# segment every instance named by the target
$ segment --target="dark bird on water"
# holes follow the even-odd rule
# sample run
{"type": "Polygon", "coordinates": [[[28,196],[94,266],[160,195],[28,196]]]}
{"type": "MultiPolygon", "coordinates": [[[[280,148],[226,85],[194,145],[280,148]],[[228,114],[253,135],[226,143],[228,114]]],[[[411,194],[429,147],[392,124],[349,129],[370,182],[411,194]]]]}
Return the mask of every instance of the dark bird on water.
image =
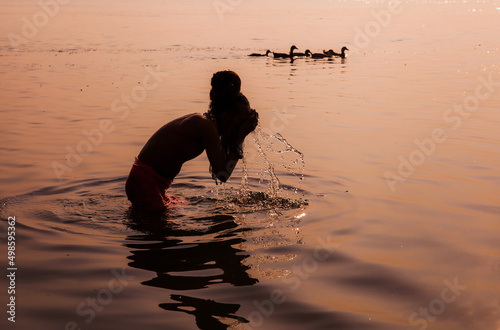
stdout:
{"type": "Polygon", "coordinates": [[[265,54],[255,53],[249,54],[248,56],[256,57],[259,56],[269,56],[270,53],[273,53],[269,50],[267,50],[265,54]]]}
{"type": "Polygon", "coordinates": [[[321,59],[326,57],[330,57],[330,56],[323,53],[312,53],[308,48],[305,52],[306,56],[312,58],[317,59],[321,59]]]}
{"type": "Polygon", "coordinates": [[[304,53],[295,53],[294,51],[293,56],[296,57],[307,57],[307,51],[304,53]]]}
{"type": "Polygon", "coordinates": [[[344,58],[346,57],[345,52],[346,50],[350,50],[346,47],[342,47],[341,52],[342,53],[338,53],[334,52],[331,48],[329,51],[323,51],[324,54],[329,56],[330,57],[334,56],[344,58]]]}
{"type": "Polygon", "coordinates": [[[276,58],[294,58],[292,57],[296,55],[292,52],[297,49],[299,49],[294,45],[292,45],[290,49],[290,53],[289,54],[283,53],[279,53],[273,52],[273,56],[276,58]]]}

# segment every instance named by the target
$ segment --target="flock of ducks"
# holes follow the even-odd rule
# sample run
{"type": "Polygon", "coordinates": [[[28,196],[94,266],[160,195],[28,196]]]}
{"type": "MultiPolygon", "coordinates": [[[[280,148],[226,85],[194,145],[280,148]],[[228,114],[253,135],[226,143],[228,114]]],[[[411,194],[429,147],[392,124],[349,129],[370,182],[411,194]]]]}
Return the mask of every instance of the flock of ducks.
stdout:
{"type": "Polygon", "coordinates": [[[248,56],[265,56],[270,57],[271,54],[275,58],[288,58],[293,59],[297,57],[307,57],[317,59],[326,58],[339,57],[343,59],[346,57],[345,51],[350,49],[346,47],[342,47],[341,52],[337,53],[331,49],[327,51],[323,50],[323,53],[313,53],[308,49],[303,53],[298,53],[293,51],[298,49],[294,44],[290,49],[290,53],[279,53],[267,50],[265,54],[253,53],[248,56]]]}

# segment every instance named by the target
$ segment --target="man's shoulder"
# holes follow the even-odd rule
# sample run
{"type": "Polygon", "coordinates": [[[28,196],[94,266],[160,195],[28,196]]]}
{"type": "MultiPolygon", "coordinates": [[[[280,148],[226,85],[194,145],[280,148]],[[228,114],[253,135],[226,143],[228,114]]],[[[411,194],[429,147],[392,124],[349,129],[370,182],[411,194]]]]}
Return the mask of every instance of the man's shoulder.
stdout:
{"type": "Polygon", "coordinates": [[[190,113],[192,114],[187,114],[183,116],[178,118],[177,120],[179,120],[183,122],[202,123],[206,122],[208,120],[202,114],[198,113],[190,113]]]}
{"type": "Polygon", "coordinates": [[[191,113],[193,114],[186,115],[185,119],[191,123],[191,124],[200,129],[210,129],[215,128],[215,124],[209,119],[204,115],[199,113],[191,113]]]}

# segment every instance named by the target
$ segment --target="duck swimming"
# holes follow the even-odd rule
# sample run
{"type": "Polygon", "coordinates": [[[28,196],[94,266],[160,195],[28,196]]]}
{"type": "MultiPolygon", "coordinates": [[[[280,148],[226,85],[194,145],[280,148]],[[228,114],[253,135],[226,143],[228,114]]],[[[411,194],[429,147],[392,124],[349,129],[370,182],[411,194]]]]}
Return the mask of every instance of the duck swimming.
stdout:
{"type": "Polygon", "coordinates": [[[309,56],[307,54],[307,50],[306,53],[293,53],[293,56],[296,57],[305,57],[309,56]]]}
{"type": "Polygon", "coordinates": [[[296,55],[292,52],[297,49],[299,49],[294,45],[292,45],[290,49],[290,53],[289,54],[283,53],[279,53],[273,52],[273,56],[276,58],[294,58],[292,57],[296,55]]]}
{"type": "Polygon", "coordinates": [[[306,56],[311,58],[318,59],[319,59],[327,57],[332,57],[328,55],[323,53],[312,53],[308,48],[305,52],[306,56]]]}
{"type": "Polygon", "coordinates": [[[328,51],[323,50],[323,52],[324,54],[329,56],[330,57],[334,56],[344,58],[346,57],[345,52],[346,50],[350,50],[346,47],[342,47],[341,52],[342,53],[337,53],[335,52],[331,49],[328,51]]]}
{"type": "Polygon", "coordinates": [[[270,53],[273,53],[269,50],[267,50],[265,54],[255,53],[250,54],[247,56],[269,56],[270,53]]]}

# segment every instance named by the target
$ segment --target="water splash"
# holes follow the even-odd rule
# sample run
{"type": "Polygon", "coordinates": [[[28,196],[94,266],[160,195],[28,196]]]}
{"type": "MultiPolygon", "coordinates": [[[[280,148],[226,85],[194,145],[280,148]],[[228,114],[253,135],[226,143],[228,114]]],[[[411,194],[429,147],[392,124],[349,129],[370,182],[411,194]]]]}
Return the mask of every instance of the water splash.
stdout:
{"type": "Polygon", "coordinates": [[[304,174],[305,164],[304,157],[303,153],[298,150],[291,145],[281,134],[277,133],[271,136],[280,142],[285,145],[285,150],[278,151],[279,154],[281,154],[281,158],[284,162],[285,160],[284,154],[289,153],[296,155],[299,159],[292,159],[291,164],[287,166],[286,162],[281,164],[285,169],[287,171],[293,175],[299,177],[299,184],[304,180],[304,174]],[[298,170],[294,169],[298,166],[298,170]]]}
{"type": "Polygon", "coordinates": [[[304,176],[305,163],[303,153],[295,148],[279,133],[273,134],[267,134],[258,127],[255,131],[251,133],[253,144],[244,148],[245,152],[245,156],[242,160],[241,164],[242,168],[242,175],[241,182],[236,199],[234,196],[230,198],[230,202],[242,206],[252,206],[262,209],[286,209],[299,208],[308,203],[302,199],[302,195],[298,200],[295,195],[293,199],[285,195],[284,191],[288,189],[296,193],[301,189],[297,186],[302,183],[304,176]],[[259,176],[259,184],[267,184],[267,191],[250,191],[250,185],[249,162],[252,165],[260,165],[259,176]],[[286,185],[282,183],[278,175],[280,169],[284,169],[283,175],[299,179],[291,185],[286,185]]]}
{"type": "Polygon", "coordinates": [[[266,167],[265,171],[261,171],[261,181],[263,181],[265,174],[268,174],[270,178],[269,183],[269,187],[268,191],[271,197],[276,197],[280,188],[280,181],[275,173],[274,164],[270,161],[266,153],[263,148],[263,145],[266,146],[266,144],[261,143],[263,135],[261,130],[252,132],[252,136],[256,146],[257,146],[257,150],[259,154],[264,160],[266,167]]]}
{"type": "Polygon", "coordinates": [[[241,161],[242,167],[242,175],[241,182],[239,190],[239,196],[243,197],[241,198],[246,198],[248,194],[248,178],[247,161],[245,157],[243,157],[241,161]]]}
{"type": "Polygon", "coordinates": [[[280,134],[268,134],[259,127],[251,133],[253,144],[244,146],[245,153],[240,163],[242,173],[240,186],[235,190],[232,186],[228,189],[225,183],[219,182],[210,169],[212,176],[216,183],[215,187],[211,192],[217,200],[221,202],[220,206],[227,210],[237,205],[243,213],[247,211],[254,212],[260,210],[273,210],[277,213],[281,210],[298,208],[307,205],[307,201],[303,200],[303,195],[298,198],[296,194],[292,197],[286,196],[286,192],[291,191],[295,194],[303,190],[299,187],[304,179],[305,162],[303,153],[296,149],[280,134]],[[249,175],[251,170],[258,170],[258,183],[267,185],[266,191],[251,191],[251,181],[256,181],[254,176],[249,175]],[[291,184],[283,184],[278,176],[278,172],[285,179],[292,177],[298,179],[291,184]]]}

